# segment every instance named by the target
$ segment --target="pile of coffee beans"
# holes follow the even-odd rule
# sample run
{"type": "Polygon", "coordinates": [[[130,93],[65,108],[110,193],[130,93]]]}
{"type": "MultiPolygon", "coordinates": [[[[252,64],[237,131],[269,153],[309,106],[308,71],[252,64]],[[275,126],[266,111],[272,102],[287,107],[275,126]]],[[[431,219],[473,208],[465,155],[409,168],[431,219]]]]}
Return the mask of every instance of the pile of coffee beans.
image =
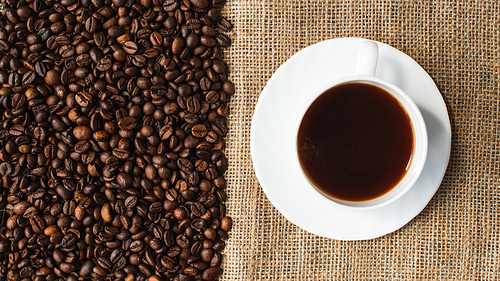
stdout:
{"type": "Polygon", "coordinates": [[[232,221],[227,217],[224,203],[226,199],[224,174],[228,164],[223,152],[227,130],[228,99],[234,94],[234,86],[227,78],[226,64],[221,59],[221,48],[230,46],[231,39],[224,33],[233,27],[218,11],[226,0],[1,0],[0,24],[0,280],[215,280],[220,274],[221,255],[232,221]]]}

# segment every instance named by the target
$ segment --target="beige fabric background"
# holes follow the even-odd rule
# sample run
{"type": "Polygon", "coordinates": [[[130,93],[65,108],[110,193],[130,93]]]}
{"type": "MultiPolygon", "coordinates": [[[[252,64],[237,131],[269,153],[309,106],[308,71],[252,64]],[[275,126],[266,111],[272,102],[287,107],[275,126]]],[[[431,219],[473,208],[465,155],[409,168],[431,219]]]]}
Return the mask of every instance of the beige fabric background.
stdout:
{"type": "Polygon", "coordinates": [[[500,280],[500,213],[499,178],[500,158],[499,125],[499,53],[500,13],[498,0],[456,1],[443,0],[427,1],[410,0],[390,1],[366,0],[362,1],[288,0],[228,0],[224,12],[236,28],[230,33],[234,43],[225,53],[237,91],[231,102],[230,130],[226,152],[230,160],[228,179],[228,212],[233,218],[234,223],[225,251],[223,280],[500,280]],[[393,46],[411,56],[427,70],[438,86],[448,107],[453,133],[451,159],[444,181],[433,199],[421,214],[401,229],[389,235],[371,241],[344,242],[319,237],[308,233],[290,223],[269,203],[254,174],[249,148],[250,129],[253,112],[261,91],[270,77],[279,66],[302,48],[326,39],[355,36],[378,40],[393,46]]]}

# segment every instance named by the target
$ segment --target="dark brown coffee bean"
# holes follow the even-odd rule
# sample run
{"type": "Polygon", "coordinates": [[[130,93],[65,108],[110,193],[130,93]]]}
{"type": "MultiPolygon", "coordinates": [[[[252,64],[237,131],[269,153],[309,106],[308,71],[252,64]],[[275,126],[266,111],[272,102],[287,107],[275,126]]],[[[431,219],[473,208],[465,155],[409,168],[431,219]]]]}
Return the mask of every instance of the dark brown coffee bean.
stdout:
{"type": "Polygon", "coordinates": [[[92,270],[92,269],[94,265],[92,261],[93,260],[88,260],[83,263],[84,264],[80,267],[79,274],[80,276],[85,277],[91,274],[92,270]]]}
{"type": "Polygon", "coordinates": [[[147,65],[147,60],[144,56],[140,55],[134,55],[132,58],[132,64],[136,66],[137,67],[141,68],[147,65]]]}
{"type": "Polygon", "coordinates": [[[222,260],[222,255],[220,253],[216,252],[215,252],[213,257],[211,261],[210,262],[210,266],[215,267],[219,266],[222,260]]]}
{"type": "Polygon", "coordinates": [[[68,274],[69,273],[73,272],[77,270],[77,265],[69,263],[63,263],[59,265],[60,270],[63,272],[68,274]]]}
{"type": "Polygon", "coordinates": [[[23,217],[29,219],[30,219],[37,215],[38,213],[38,212],[37,208],[36,208],[32,206],[28,208],[27,208],[23,214],[23,217]]]}
{"type": "Polygon", "coordinates": [[[183,235],[178,235],[176,239],[177,245],[184,249],[189,247],[190,246],[190,242],[188,238],[187,237],[183,235]]]}
{"type": "Polygon", "coordinates": [[[200,42],[202,45],[210,48],[215,47],[216,43],[217,45],[216,39],[215,39],[212,37],[206,35],[202,35],[200,38],[200,42]]]}
{"type": "Polygon", "coordinates": [[[130,217],[126,216],[127,215],[123,215],[121,216],[120,217],[120,221],[122,225],[125,229],[130,229],[131,227],[131,221],[130,217]]]}
{"type": "Polygon", "coordinates": [[[117,263],[117,262],[123,255],[123,251],[119,249],[114,249],[111,254],[109,260],[110,258],[111,263],[117,263]]]}
{"type": "Polygon", "coordinates": [[[98,265],[105,269],[105,270],[110,271],[112,270],[113,266],[113,265],[110,260],[105,257],[99,257],[97,260],[98,265]]]}
{"type": "Polygon", "coordinates": [[[63,45],[59,50],[59,54],[64,58],[68,58],[74,55],[75,53],[75,48],[73,46],[69,45],[63,45]]]}
{"type": "MultiPolygon", "coordinates": [[[[200,40],[200,38],[197,34],[193,33],[192,33],[188,35],[186,39],[186,46],[192,49],[196,48],[199,44],[200,40]]],[[[195,61],[192,62],[196,65],[198,63],[195,61]]],[[[196,59],[196,57],[192,57],[192,59],[196,59]]]]}
{"type": "Polygon", "coordinates": [[[123,49],[126,53],[131,55],[136,53],[138,49],[138,47],[136,43],[132,41],[128,41],[123,44],[123,49]]]}
{"type": "Polygon", "coordinates": [[[143,54],[144,57],[148,59],[154,59],[159,57],[161,53],[160,52],[157,48],[150,48],[146,50],[145,50],[143,54]]]}
{"type": "Polygon", "coordinates": [[[113,63],[111,59],[107,57],[103,57],[105,58],[100,59],[96,67],[98,70],[103,72],[111,69],[113,63]]]}
{"type": "Polygon", "coordinates": [[[163,38],[160,33],[156,32],[151,33],[150,38],[150,40],[154,47],[155,46],[159,46],[163,44],[163,38]]]}
{"type": "Polygon", "coordinates": [[[169,139],[173,134],[174,132],[174,128],[172,126],[166,125],[160,129],[159,134],[162,139],[165,140],[169,139]]]}
{"type": "Polygon", "coordinates": [[[218,59],[214,59],[212,63],[212,68],[216,73],[221,74],[225,72],[225,65],[223,61],[218,59]]]}
{"type": "Polygon", "coordinates": [[[220,16],[217,20],[217,27],[222,30],[226,32],[230,31],[232,29],[232,25],[225,17],[220,16]]]}
{"type": "Polygon", "coordinates": [[[220,33],[218,35],[217,33],[216,40],[217,44],[222,47],[229,47],[231,44],[231,40],[227,35],[220,33]]]}
{"type": "Polygon", "coordinates": [[[130,274],[138,280],[159,280],[178,276],[179,280],[204,279],[211,268],[220,266],[221,254],[231,221],[225,215],[225,181],[222,175],[227,168],[227,159],[220,154],[227,131],[226,118],[228,97],[234,93],[234,85],[227,80],[226,64],[217,58],[220,52],[218,46],[229,46],[230,38],[217,33],[214,27],[227,32],[232,26],[217,10],[224,0],[141,0],[138,5],[125,0],[62,0],[54,3],[36,0],[6,5],[0,22],[0,48],[5,54],[0,60],[0,106],[7,110],[3,116],[4,130],[0,130],[0,172],[7,194],[7,211],[15,215],[10,218],[0,211],[0,223],[6,226],[6,239],[0,239],[0,250],[16,268],[7,272],[8,280],[27,279],[33,274],[37,280],[92,278],[101,279],[112,274],[114,279],[123,280],[130,274]],[[23,256],[19,259],[9,253],[19,250],[23,256]]]}
{"type": "Polygon", "coordinates": [[[73,129],[73,134],[77,140],[87,140],[91,138],[92,136],[92,132],[90,128],[85,126],[78,126],[73,129]]]}
{"type": "Polygon", "coordinates": [[[12,165],[6,162],[0,164],[0,174],[2,174],[2,176],[8,176],[13,172],[13,168],[12,165]]]}
{"type": "Polygon", "coordinates": [[[57,71],[53,70],[48,70],[46,74],[44,80],[45,78],[45,83],[52,86],[60,83],[60,75],[57,71]]]}
{"type": "Polygon", "coordinates": [[[98,20],[94,17],[90,16],[85,23],[85,26],[86,30],[90,33],[95,33],[98,27],[98,20]]]}
{"type": "Polygon", "coordinates": [[[220,272],[219,268],[215,267],[211,267],[205,270],[204,269],[202,276],[203,280],[207,280],[207,281],[211,280],[215,280],[218,276],[220,273],[220,272]]]}
{"type": "Polygon", "coordinates": [[[84,53],[84,54],[79,55],[76,59],[76,61],[77,65],[82,67],[90,65],[92,60],[89,54],[84,53]]]}
{"type": "Polygon", "coordinates": [[[201,124],[200,124],[193,126],[191,129],[191,133],[194,137],[201,138],[205,137],[208,131],[205,125],[201,124]]]}
{"type": "MultiPolygon", "coordinates": [[[[19,273],[19,276],[22,278],[31,278],[31,276],[35,274],[35,270],[31,267],[29,266],[25,266],[27,267],[23,267],[19,273]]],[[[0,251],[1,253],[1,249],[0,251]]]]}
{"type": "Polygon", "coordinates": [[[218,252],[223,251],[223,250],[225,247],[225,243],[222,241],[218,241],[214,242],[214,243],[212,247],[212,249],[218,252]]]}
{"type": "Polygon", "coordinates": [[[208,0],[190,0],[193,5],[200,9],[203,9],[207,8],[209,4],[208,0]]]}
{"type": "Polygon", "coordinates": [[[78,105],[79,105],[82,107],[88,107],[93,101],[93,97],[88,92],[84,91],[81,91],[75,94],[75,99],[78,105]]]}
{"type": "Polygon", "coordinates": [[[185,158],[181,158],[177,159],[177,164],[179,168],[183,171],[187,173],[191,173],[193,171],[194,167],[193,163],[187,159],[185,158]]]}
{"type": "Polygon", "coordinates": [[[235,92],[234,85],[233,83],[229,81],[225,81],[223,84],[223,91],[228,95],[233,95],[235,92]]]}
{"type": "Polygon", "coordinates": [[[151,204],[149,208],[152,213],[158,213],[162,211],[163,209],[163,203],[161,202],[155,202],[151,204]]]}
{"type": "Polygon", "coordinates": [[[27,85],[31,84],[35,81],[36,75],[34,71],[27,71],[23,76],[22,81],[23,85],[27,85]]]}
{"type": "Polygon", "coordinates": [[[127,198],[124,203],[126,208],[130,209],[134,208],[137,204],[138,202],[138,198],[135,196],[131,196],[127,197],[127,198]]]}
{"type": "MultiPolygon", "coordinates": [[[[119,258],[116,262],[114,266],[113,271],[115,271],[115,272],[119,270],[121,270],[127,265],[126,258],[122,256],[122,257],[119,258]]],[[[116,273],[115,274],[116,276],[116,273]]]]}
{"type": "Polygon", "coordinates": [[[118,126],[123,130],[132,130],[137,126],[137,122],[135,118],[131,117],[125,117],[120,120],[119,119],[118,126]]]}
{"type": "Polygon", "coordinates": [[[6,52],[4,51],[8,51],[10,46],[9,46],[8,42],[7,42],[4,40],[0,40],[0,50],[6,52]]]}
{"type": "Polygon", "coordinates": [[[184,38],[180,37],[175,37],[175,38],[172,43],[172,52],[177,55],[181,53],[184,49],[186,45],[185,46],[185,42],[184,38]]]}
{"type": "Polygon", "coordinates": [[[109,272],[102,267],[98,265],[93,268],[93,272],[98,276],[106,276],[108,273],[109,272]]]}
{"type": "Polygon", "coordinates": [[[93,38],[95,43],[98,47],[103,48],[107,42],[106,43],[106,38],[104,34],[101,32],[96,32],[93,34],[93,38]]]}
{"type": "Polygon", "coordinates": [[[196,230],[196,231],[201,232],[205,229],[206,225],[205,221],[202,219],[196,219],[191,223],[191,227],[196,230]]]}
{"type": "Polygon", "coordinates": [[[101,209],[101,216],[103,220],[109,223],[111,223],[113,220],[113,212],[110,204],[108,203],[107,203],[103,205],[101,209]]]}
{"type": "Polygon", "coordinates": [[[40,62],[36,62],[35,66],[35,70],[37,74],[41,77],[45,77],[48,70],[45,64],[46,63],[40,62]]]}
{"type": "Polygon", "coordinates": [[[191,267],[188,267],[184,268],[184,274],[188,275],[193,276],[197,275],[198,271],[196,268],[189,266],[191,267]]]}
{"type": "Polygon", "coordinates": [[[130,250],[133,252],[139,252],[143,249],[144,243],[140,240],[136,240],[132,242],[130,246],[130,250]]]}
{"type": "Polygon", "coordinates": [[[165,0],[165,2],[163,4],[163,8],[166,12],[170,12],[174,11],[181,6],[178,0],[165,0]]]}
{"type": "Polygon", "coordinates": [[[45,223],[43,219],[41,217],[37,216],[34,216],[30,218],[29,221],[31,225],[32,230],[36,233],[42,233],[45,227],[45,223]]]}
{"type": "Polygon", "coordinates": [[[201,27],[201,21],[197,18],[191,18],[187,20],[186,24],[189,29],[194,30],[199,30],[201,27]]]}

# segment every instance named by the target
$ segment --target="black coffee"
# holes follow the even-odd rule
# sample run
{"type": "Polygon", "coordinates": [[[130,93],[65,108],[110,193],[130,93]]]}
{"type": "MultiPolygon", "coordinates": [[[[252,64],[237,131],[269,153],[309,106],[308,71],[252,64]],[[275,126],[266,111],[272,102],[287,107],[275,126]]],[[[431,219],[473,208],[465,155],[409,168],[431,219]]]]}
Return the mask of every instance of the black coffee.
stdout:
{"type": "Polygon", "coordinates": [[[348,201],[364,201],[374,199],[383,195],[388,192],[400,182],[406,173],[412,158],[414,143],[412,123],[406,111],[398,101],[387,91],[374,85],[362,83],[346,83],[331,88],[324,92],[314,101],[305,114],[299,128],[297,141],[299,161],[303,170],[313,185],[324,193],[335,198],[348,201]]]}

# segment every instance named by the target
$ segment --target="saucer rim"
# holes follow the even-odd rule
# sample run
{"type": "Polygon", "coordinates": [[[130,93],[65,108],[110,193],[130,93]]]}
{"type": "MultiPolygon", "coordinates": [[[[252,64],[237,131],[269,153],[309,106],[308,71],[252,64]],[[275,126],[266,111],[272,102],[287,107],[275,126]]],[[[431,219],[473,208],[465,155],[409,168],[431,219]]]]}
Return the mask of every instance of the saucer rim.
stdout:
{"type": "MultiPolygon", "coordinates": [[[[353,240],[364,240],[373,239],[390,233],[404,226],[419,214],[428,204],[438,189],[446,173],[446,170],[450,160],[452,135],[448,111],[445,103],[440,92],[432,78],[414,59],[389,45],[376,41],[372,41],[393,52],[397,52],[403,55],[408,59],[410,59],[415,68],[426,76],[421,78],[432,82],[433,91],[428,95],[439,95],[440,101],[439,105],[441,113],[446,115],[447,119],[439,119],[439,121],[444,121],[446,131],[442,133],[448,138],[446,146],[446,154],[440,161],[439,167],[443,166],[442,173],[440,171],[439,182],[433,190],[425,199],[421,199],[422,202],[418,211],[412,211],[412,214],[406,218],[396,227],[391,228],[391,230],[373,235],[363,235],[355,237],[347,237],[350,235],[339,237],[334,237],[338,235],[332,235],[320,233],[309,226],[304,226],[297,217],[291,215],[287,209],[281,208],[279,203],[272,191],[272,187],[268,187],[259,180],[259,182],[264,192],[274,207],[291,222],[307,231],[320,236],[346,241],[353,240]]],[[[316,48],[323,43],[325,47],[328,41],[335,41],[347,44],[356,42],[360,44],[363,41],[368,39],[354,37],[348,38],[340,38],[332,39],[316,43],[301,50],[295,54],[279,67],[267,83],[262,92],[256,105],[251,124],[250,147],[250,151],[254,169],[257,179],[261,178],[264,173],[261,169],[260,160],[255,161],[257,148],[255,146],[256,130],[255,122],[257,116],[264,110],[262,105],[266,100],[268,96],[272,95],[268,88],[268,85],[275,75],[280,75],[288,66],[293,58],[299,54],[311,49],[316,48]]],[[[359,213],[359,211],[351,211],[343,209],[342,212],[355,213],[359,213]]],[[[402,88],[400,84],[392,83],[402,88]]],[[[360,211],[369,213],[374,211],[360,211]]],[[[436,176],[434,181],[438,182],[436,176]]],[[[398,201],[403,199],[399,197],[398,201]]],[[[391,207],[389,205],[383,208],[391,207]]]]}

